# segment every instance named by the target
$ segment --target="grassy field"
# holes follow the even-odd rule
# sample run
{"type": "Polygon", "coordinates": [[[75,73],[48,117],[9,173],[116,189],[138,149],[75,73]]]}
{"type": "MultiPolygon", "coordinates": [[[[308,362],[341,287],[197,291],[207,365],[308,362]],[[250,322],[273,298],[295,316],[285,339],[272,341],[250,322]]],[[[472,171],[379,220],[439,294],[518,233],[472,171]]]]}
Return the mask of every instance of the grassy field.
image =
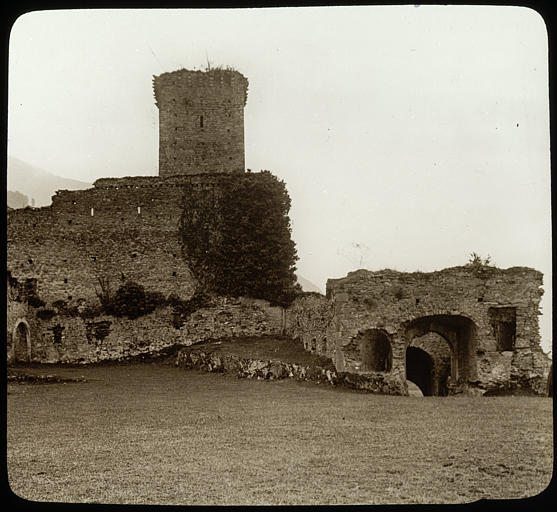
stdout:
{"type": "Polygon", "coordinates": [[[86,377],[85,383],[9,384],[7,400],[8,477],[12,490],[25,499],[47,501],[158,504],[321,504],[460,503],[485,498],[511,498],[537,495],[549,484],[552,468],[552,403],[550,398],[516,397],[467,398],[463,397],[436,397],[420,398],[371,395],[333,387],[285,380],[269,382],[237,379],[231,376],[182,370],[167,364],[107,365],[82,368],[59,367],[47,370],[63,377],[86,377]]]}

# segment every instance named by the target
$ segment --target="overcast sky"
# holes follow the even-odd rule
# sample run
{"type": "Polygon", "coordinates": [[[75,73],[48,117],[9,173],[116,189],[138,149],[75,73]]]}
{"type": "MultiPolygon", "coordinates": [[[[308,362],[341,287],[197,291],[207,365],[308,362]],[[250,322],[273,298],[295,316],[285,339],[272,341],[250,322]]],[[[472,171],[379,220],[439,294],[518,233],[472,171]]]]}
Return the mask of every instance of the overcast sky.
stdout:
{"type": "Polygon", "coordinates": [[[491,258],[498,267],[529,266],[545,272],[542,331],[544,349],[551,348],[551,255],[548,67],[547,34],[543,19],[534,11],[518,7],[422,6],[394,6],[210,10],[77,10],[28,13],[16,21],[10,37],[8,146],[9,154],[52,173],[89,182],[105,176],[154,175],[158,173],[158,113],[152,93],[152,75],[183,68],[204,69],[208,61],[213,65],[231,65],[250,80],[245,116],[246,167],[255,170],[268,169],[285,181],[293,202],[291,217],[299,255],[298,273],[323,288],[328,277],[340,277],[357,268],[430,271],[466,263],[472,251],[491,258]]]}

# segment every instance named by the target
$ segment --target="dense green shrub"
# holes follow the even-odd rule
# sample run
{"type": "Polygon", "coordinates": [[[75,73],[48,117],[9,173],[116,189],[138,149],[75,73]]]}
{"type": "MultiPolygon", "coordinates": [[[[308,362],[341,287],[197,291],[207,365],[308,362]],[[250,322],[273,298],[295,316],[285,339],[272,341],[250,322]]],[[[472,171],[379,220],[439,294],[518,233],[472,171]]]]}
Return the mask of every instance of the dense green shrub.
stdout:
{"type": "Polygon", "coordinates": [[[288,214],[291,202],[284,183],[267,171],[257,173],[248,173],[237,175],[221,175],[211,190],[191,184],[185,186],[181,232],[184,254],[191,269],[203,288],[219,295],[232,296],[246,296],[265,299],[275,304],[288,305],[297,293],[296,285],[295,264],[297,258],[295,245],[291,238],[291,228],[288,214]]]}

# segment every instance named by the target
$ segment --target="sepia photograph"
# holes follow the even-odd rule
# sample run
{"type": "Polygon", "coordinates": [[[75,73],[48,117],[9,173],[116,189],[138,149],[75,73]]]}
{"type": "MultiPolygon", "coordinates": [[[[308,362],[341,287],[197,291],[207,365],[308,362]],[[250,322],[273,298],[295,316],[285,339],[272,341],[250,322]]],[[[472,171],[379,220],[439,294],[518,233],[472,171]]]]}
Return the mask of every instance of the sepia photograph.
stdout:
{"type": "Polygon", "coordinates": [[[58,9],[26,12],[13,21],[8,42],[6,281],[6,439],[7,481],[13,504],[208,505],[393,505],[486,503],[521,499],[538,511],[553,476],[552,262],[549,62],[548,29],[540,12],[517,5],[411,5],[158,9],[58,9]]]}

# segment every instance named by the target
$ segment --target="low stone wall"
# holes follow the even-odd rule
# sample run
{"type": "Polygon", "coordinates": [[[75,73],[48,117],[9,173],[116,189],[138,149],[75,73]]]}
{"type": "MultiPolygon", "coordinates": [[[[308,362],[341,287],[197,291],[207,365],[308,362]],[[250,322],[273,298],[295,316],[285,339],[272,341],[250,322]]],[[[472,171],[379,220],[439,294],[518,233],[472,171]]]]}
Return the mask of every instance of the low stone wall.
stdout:
{"type": "Polygon", "coordinates": [[[242,358],[231,354],[218,354],[206,351],[199,348],[184,348],[177,354],[176,366],[187,369],[197,369],[210,372],[233,374],[240,378],[251,378],[273,380],[289,378],[299,381],[310,381],[318,383],[327,383],[331,385],[342,385],[352,388],[376,393],[396,395],[408,395],[407,385],[402,381],[393,379],[389,374],[379,374],[362,375],[347,373],[341,373],[315,365],[302,365],[275,360],[259,360],[242,358]]]}
{"type": "MultiPolygon", "coordinates": [[[[278,335],[282,333],[282,308],[272,307],[265,301],[254,301],[247,299],[215,298],[213,307],[200,309],[192,313],[182,327],[176,328],[173,324],[173,312],[171,307],[160,308],[147,315],[134,319],[122,318],[106,315],[88,319],[77,316],[68,316],[57,314],[46,320],[38,318],[36,309],[31,317],[29,313],[33,308],[26,308],[29,318],[31,347],[31,362],[48,363],[91,363],[113,360],[121,360],[142,355],[155,354],[174,346],[187,346],[211,339],[241,336],[278,335]]],[[[16,308],[13,317],[24,313],[16,308]]],[[[7,358],[10,362],[10,351],[7,358]]]]}

